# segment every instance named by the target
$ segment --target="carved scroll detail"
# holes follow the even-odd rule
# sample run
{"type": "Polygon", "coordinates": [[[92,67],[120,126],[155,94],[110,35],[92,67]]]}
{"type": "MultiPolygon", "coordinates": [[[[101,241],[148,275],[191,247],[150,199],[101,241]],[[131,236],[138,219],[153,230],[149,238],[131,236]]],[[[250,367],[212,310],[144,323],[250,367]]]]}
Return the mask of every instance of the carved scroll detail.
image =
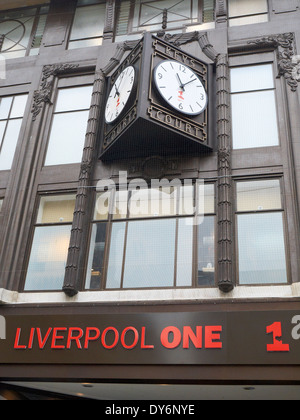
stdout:
{"type": "Polygon", "coordinates": [[[297,91],[299,81],[300,68],[299,64],[300,60],[297,59],[295,45],[295,35],[292,33],[286,33],[260,38],[249,42],[249,44],[256,45],[260,47],[272,47],[277,49],[278,77],[283,76],[286,80],[292,91],[295,92],[297,91]]]}
{"type": "Polygon", "coordinates": [[[34,92],[34,100],[31,112],[32,112],[33,116],[33,121],[36,121],[37,116],[39,115],[42,109],[44,104],[51,103],[51,99],[53,90],[55,77],[60,74],[63,74],[74,68],[79,67],[79,65],[73,64],[57,64],[55,65],[50,65],[44,66],[43,71],[42,79],[40,89],[34,92]]]}

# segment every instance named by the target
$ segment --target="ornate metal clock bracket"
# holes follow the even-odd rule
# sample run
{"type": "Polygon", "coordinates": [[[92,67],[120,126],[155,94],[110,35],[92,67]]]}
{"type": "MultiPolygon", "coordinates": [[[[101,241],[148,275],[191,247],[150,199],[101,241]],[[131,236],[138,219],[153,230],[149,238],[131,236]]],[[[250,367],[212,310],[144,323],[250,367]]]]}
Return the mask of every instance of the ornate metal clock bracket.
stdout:
{"type": "Polygon", "coordinates": [[[296,55],[295,39],[295,35],[292,33],[286,33],[265,37],[248,42],[249,45],[253,44],[260,47],[264,47],[277,49],[278,79],[282,76],[286,79],[287,83],[291,88],[292,92],[296,92],[300,81],[300,56],[296,55]]]}
{"type": "MultiPolygon", "coordinates": [[[[218,152],[219,172],[219,221],[219,287],[224,293],[232,290],[234,286],[232,275],[232,236],[231,181],[230,103],[229,96],[228,60],[227,55],[216,53],[208,41],[207,34],[195,32],[193,33],[171,36],[161,33],[161,37],[173,45],[180,46],[191,42],[198,41],[205,54],[216,63],[217,73],[217,88],[218,138],[219,148],[218,152]]],[[[101,113],[103,112],[106,76],[119,65],[126,51],[132,51],[138,42],[126,42],[117,47],[115,56],[111,58],[107,66],[96,73],[87,131],[76,200],[75,210],[63,290],[68,296],[73,297],[78,293],[81,272],[80,267],[82,242],[84,238],[84,223],[89,201],[88,187],[91,181],[94,164],[96,157],[95,153],[98,127],[101,113]]]]}
{"type": "Polygon", "coordinates": [[[217,96],[217,129],[218,151],[218,285],[220,290],[225,293],[232,291],[235,285],[233,277],[233,267],[232,258],[233,254],[232,203],[232,180],[231,147],[230,98],[229,69],[228,56],[225,54],[218,54],[210,43],[207,34],[199,34],[199,43],[202,50],[206,55],[210,59],[216,64],[217,96]]]}
{"type": "Polygon", "coordinates": [[[106,78],[120,63],[125,53],[134,49],[138,42],[126,42],[118,46],[115,55],[110,60],[106,67],[96,72],[92,97],[85,143],[82,160],[76,199],[75,210],[72,229],[64,284],[63,291],[70,297],[75,296],[78,292],[78,285],[80,281],[80,264],[81,248],[84,235],[84,223],[90,196],[88,187],[90,186],[93,172],[94,164],[97,157],[96,151],[96,147],[98,128],[101,115],[103,113],[106,78]]]}

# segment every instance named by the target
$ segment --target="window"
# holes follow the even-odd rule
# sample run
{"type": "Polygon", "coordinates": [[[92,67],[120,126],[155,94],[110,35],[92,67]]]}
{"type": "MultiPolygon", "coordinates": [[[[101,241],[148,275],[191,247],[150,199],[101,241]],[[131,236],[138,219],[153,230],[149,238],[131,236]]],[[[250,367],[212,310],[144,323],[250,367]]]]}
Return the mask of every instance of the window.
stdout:
{"type": "Polygon", "coordinates": [[[271,180],[247,181],[237,182],[237,217],[238,239],[239,271],[239,285],[266,284],[280,284],[287,283],[287,271],[284,226],[284,213],[282,205],[281,195],[280,180],[275,179],[271,180]]]}
{"type": "Polygon", "coordinates": [[[3,198],[0,198],[0,213],[2,210],[2,208],[4,200],[3,198]]]}
{"type": "Polygon", "coordinates": [[[229,0],[229,12],[230,26],[234,26],[251,24],[264,22],[268,22],[268,5],[267,0],[229,0]]]}
{"type": "Polygon", "coordinates": [[[8,58],[17,58],[32,55],[37,55],[39,52],[46,24],[47,17],[49,10],[49,6],[44,6],[40,7],[31,7],[16,11],[15,10],[3,12],[0,13],[0,34],[4,34],[4,41],[1,50],[1,54],[8,58]]]}
{"type": "Polygon", "coordinates": [[[102,45],[103,33],[105,24],[106,10],[106,2],[102,0],[78,0],[77,7],[75,14],[72,28],[69,40],[69,49],[83,48],[102,45]]]}
{"type": "Polygon", "coordinates": [[[93,86],[84,86],[59,89],[53,117],[47,153],[45,162],[45,166],[68,164],[81,162],[86,132],[93,86]]]}
{"type": "Polygon", "coordinates": [[[189,30],[195,30],[194,26],[200,24],[214,21],[214,0],[179,0],[175,1],[167,0],[120,0],[117,5],[116,41],[126,40],[127,35],[140,34],[146,31],[157,32],[163,28],[163,21],[166,25],[165,30],[169,31],[188,30],[190,26],[195,25],[189,30]]]}
{"type": "Polygon", "coordinates": [[[62,195],[60,196],[53,196],[41,197],[38,214],[35,227],[25,286],[26,291],[39,291],[61,290],[63,284],[71,231],[76,195],[62,195]]]}
{"type": "Polygon", "coordinates": [[[199,195],[201,187],[197,184],[193,186],[174,186],[126,191],[120,191],[114,190],[97,195],[95,212],[92,227],[86,286],[87,289],[137,289],[148,288],[210,286],[215,286],[215,257],[214,234],[215,222],[214,185],[208,184],[203,187],[205,208],[204,206],[205,218],[200,224],[195,223],[196,208],[195,204],[203,195],[199,195]],[[198,270],[194,269],[198,265],[198,270]]]}
{"type": "Polygon", "coordinates": [[[231,69],[231,87],[233,144],[233,149],[242,149],[260,147],[279,146],[279,140],[276,105],[274,80],[272,64],[260,64],[262,65],[238,67],[231,69]]]}
{"type": "Polygon", "coordinates": [[[4,97],[0,98],[0,170],[10,170],[12,165],[19,136],[28,96],[27,94],[23,95],[4,97]]]}

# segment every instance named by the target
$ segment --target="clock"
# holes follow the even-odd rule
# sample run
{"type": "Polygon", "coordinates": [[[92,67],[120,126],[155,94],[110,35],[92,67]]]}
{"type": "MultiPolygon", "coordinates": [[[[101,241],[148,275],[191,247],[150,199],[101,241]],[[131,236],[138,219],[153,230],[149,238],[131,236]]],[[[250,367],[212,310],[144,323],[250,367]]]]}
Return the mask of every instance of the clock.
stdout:
{"type": "Polygon", "coordinates": [[[108,124],[113,124],[121,115],[126,107],[127,104],[133,91],[135,81],[136,77],[136,72],[134,66],[127,66],[121,73],[114,84],[111,90],[106,104],[105,113],[105,122],[108,124]]]}
{"type": "Polygon", "coordinates": [[[154,70],[154,83],[159,94],[169,106],[182,114],[190,116],[197,116],[204,112],[208,103],[208,97],[202,82],[199,77],[192,69],[181,62],[170,60],[166,60],[159,63],[154,70]]]}

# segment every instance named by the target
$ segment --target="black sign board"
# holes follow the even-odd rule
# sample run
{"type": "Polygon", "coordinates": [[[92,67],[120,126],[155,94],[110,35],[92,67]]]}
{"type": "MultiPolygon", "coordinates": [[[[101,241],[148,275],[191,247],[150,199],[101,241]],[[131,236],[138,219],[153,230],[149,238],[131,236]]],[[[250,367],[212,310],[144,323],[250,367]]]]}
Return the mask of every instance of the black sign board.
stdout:
{"type": "Polygon", "coordinates": [[[267,312],[224,312],[158,313],[94,315],[43,315],[38,317],[31,315],[18,316],[12,315],[1,317],[2,322],[2,338],[0,342],[0,364],[92,364],[96,365],[109,364],[150,365],[154,364],[173,365],[300,365],[300,309],[298,313],[293,311],[267,312]],[[7,331],[3,331],[4,323],[7,331]]]}

